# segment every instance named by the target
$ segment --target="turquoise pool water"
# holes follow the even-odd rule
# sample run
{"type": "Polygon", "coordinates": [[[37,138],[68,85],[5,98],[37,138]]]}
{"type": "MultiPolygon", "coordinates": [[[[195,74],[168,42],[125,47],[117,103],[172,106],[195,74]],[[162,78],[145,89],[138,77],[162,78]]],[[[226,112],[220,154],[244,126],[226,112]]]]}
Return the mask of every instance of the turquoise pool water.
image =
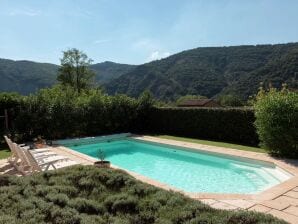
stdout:
{"type": "Polygon", "coordinates": [[[132,171],[156,180],[160,182],[188,192],[228,193],[238,193],[247,194],[256,193],[287,180],[290,176],[288,173],[272,165],[251,160],[251,161],[213,154],[209,154],[188,149],[180,148],[167,145],[153,143],[126,138],[126,139],[107,141],[89,144],[85,142],[81,145],[79,140],[74,144],[69,143],[65,145],[74,150],[96,158],[98,153],[98,149],[103,150],[107,160],[111,161],[111,163],[121,168],[132,171]]]}

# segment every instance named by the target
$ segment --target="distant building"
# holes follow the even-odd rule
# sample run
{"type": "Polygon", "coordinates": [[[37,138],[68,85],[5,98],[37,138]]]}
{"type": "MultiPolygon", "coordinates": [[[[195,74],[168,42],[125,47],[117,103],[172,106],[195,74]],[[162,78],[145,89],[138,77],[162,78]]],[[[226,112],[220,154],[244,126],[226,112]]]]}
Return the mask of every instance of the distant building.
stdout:
{"type": "Polygon", "coordinates": [[[221,105],[217,103],[217,102],[212,99],[193,99],[191,100],[186,100],[178,104],[178,107],[221,107],[221,105]]]}

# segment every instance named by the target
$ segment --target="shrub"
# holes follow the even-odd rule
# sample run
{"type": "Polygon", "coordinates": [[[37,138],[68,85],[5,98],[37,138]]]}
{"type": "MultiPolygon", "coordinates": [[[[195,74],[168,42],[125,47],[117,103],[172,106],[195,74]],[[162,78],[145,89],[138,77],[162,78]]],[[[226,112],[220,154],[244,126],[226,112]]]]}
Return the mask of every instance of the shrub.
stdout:
{"type": "Polygon", "coordinates": [[[137,203],[138,205],[137,198],[132,196],[128,195],[130,194],[121,193],[123,194],[113,195],[112,195],[106,199],[104,203],[107,210],[113,213],[119,212],[122,213],[132,213],[136,211],[137,203]]]}
{"type": "Polygon", "coordinates": [[[151,132],[161,134],[173,135],[214,140],[245,144],[254,146],[258,144],[258,137],[254,125],[255,118],[253,110],[248,108],[180,108],[154,108],[151,113],[150,121],[151,132]]]}
{"type": "Polygon", "coordinates": [[[14,133],[20,134],[24,138],[30,139],[39,135],[49,139],[59,139],[68,137],[98,135],[121,132],[133,132],[142,130],[146,126],[147,116],[153,103],[151,96],[147,91],[137,99],[122,95],[109,96],[102,93],[102,91],[97,89],[83,90],[79,93],[70,86],[60,86],[58,85],[51,88],[40,89],[37,93],[22,98],[14,95],[4,94],[0,94],[0,108],[10,108],[15,111],[10,116],[14,129],[14,133]]]}
{"type": "Polygon", "coordinates": [[[72,137],[92,136],[97,135],[125,132],[149,132],[215,140],[251,145],[258,145],[258,138],[253,123],[255,119],[254,114],[252,109],[226,109],[220,108],[216,109],[196,108],[153,108],[154,101],[150,93],[146,91],[137,99],[122,95],[109,96],[97,89],[83,90],[79,93],[74,89],[68,86],[60,86],[58,85],[51,88],[41,89],[36,93],[29,96],[23,97],[15,95],[4,94],[0,95],[0,108],[10,108],[14,112],[9,114],[13,129],[13,133],[17,134],[24,140],[31,140],[35,137],[40,135],[45,138],[50,139],[60,139],[72,137]]]}
{"type": "Polygon", "coordinates": [[[82,198],[77,198],[75,199],[70,201],[69,205],[74,208],[79,212],[81,213],[94,214],[102,214],[105,212],[105,208],[99,203],[93,200],[90,200],[82,198]]]}
{"type": "Polygon", "coordinates": [[[276,224],[284,222],[265,214],[244,211],[240,212],[236,212],[216,210],[200,203],[199,201],[189,199],[181,194],[167,191],[137,181],[132,177],[122,171],[107,169],[99,169],[93,166],[75,166],[55,171],[51,171],[20,178],[16,177],[5,178],[4,185],[0,187],[0,223],[24,223],[22,224],[37,223],[75,224],[84,223],[122,223],[134,224],[173,223],[212,223],[216,224],[233,223],[252,224],[261,223],[276,224]],[[83,178],[88,180],[97,176],[104,176],[105,178],[94,178],[93,189],[88,187],[81,192],[80,185],[74,185],[72,181],[79,181],[83,178]],[[100,196],[91,194],[98,186],[102,186],[112,179],[119,189],[102,188],[100,196]],[[69,197],[65,194],[56,192],[64,188],[77,188],[71,191],[73,196],[69,197]],[[143,189],[141,195],[129,189],[143,189]],[[59,187],[56,186],[55,183],[59,183],[59,187]],[[23,194],[25,188],[27,193],[23,194]],[[121,183],[117,185],[117,180],[121,183]],[[43,193],[40,189],[44,189],[43,193]]]}
{"type": "MultiPolygon", "coordinates": [[[[3,116],[4,114],[4,110],[6,109],[8,113],[9,121],[8,126],[10,127],[8,128],[13,128],[13,124],[12,121],[19,109],[19,105],[20,105],[23,99],[23,97],[17,93],[12,93],[0,92],[0,116],[3,116]]],[[[2,118],[0,118],[1,125],[0,126],[0,134],[2,135],[8,130],[5,130],[4,121],[3,123],[4,119],[2,118]]]]}
{"type": "Polygon", "coordinates": [[[285,156],[293,158],[298,158],[298,92],[291,92],[285,89],[281,91],[277,91],[276,89],[271,89],[267,92],[261,89],[257,96],[256,101],[254,106],[255,110],[256,118],[255,125],[261,142],[261,146],[268,150],[272,154],[280,156],[285,156]]]}
{"type": "Polygon", "coordinates": [[[76,210],[69,207],[64,207],[66,208],[62,209],[59,207],[53,207],[50,213],[51,213],[50,221],[53,223],[58,224],[79,224],[80,222],[80,218],[79,214],[76,210]]]}
{"type": "Polygon", "coordinates": [[[49,202],[53,202],[53,203],[62,207],[63,207],[67,204],[68,204],[69,199],[67,195],[59,193],[60,194],[53,194],[51,193],[45,196],[47,197],[45,197],[49,202]]]}

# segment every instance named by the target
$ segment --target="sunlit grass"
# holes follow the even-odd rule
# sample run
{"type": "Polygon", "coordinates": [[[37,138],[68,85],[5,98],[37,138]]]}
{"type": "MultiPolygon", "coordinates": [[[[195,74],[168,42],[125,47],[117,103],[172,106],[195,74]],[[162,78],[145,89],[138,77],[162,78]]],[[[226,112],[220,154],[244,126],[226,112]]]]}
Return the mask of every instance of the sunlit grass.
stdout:
{"type": "Polygon", "coordinates": [[[154,137],[157,137],[167,139],[175,140],[201,144],[213,146],[223,147],[235,149],[248,151],[265,153],[266,151],[263,149],[258,147],[254,147],[241,145],[223,142],[221,142],[205,140],[190,138],[180,137],[165,135],[158,135],[154,137]]]}
{"type": "Polygon", "coordinates": [[[3,144],[0,144],[0,159],[4,159],[9,157],[11,153],[7,146],[3,144]]]}

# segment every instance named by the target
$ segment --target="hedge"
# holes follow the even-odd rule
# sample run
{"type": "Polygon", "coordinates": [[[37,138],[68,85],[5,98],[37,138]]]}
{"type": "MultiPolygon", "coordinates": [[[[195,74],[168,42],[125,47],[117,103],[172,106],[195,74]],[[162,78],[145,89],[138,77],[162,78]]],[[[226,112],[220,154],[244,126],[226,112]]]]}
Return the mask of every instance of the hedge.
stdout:
{"type": "Polygon", "coordinates": [[[253,109],[227,109],[219,108],[215,109],[197,108],[160,108],[152,107],[153,103],[149,93],[145,93],[137,99],[122,95],[108,96],[96,90],[92,90],[78,94],[72,88],[62,88],[57,86],[49,89],[43,89],[33,95],[24,97],[18,96],[9,97],[4,94],[0,99],[0,108],[9,108],[10,126],[10,131],[25,139],[29,140],[40,135],[48,139],[59,139],[73,137],[91,136],[124,132],[164,134],[222,141],[250,145],[254,146],[258,144],[258,138],[253,124],[255,120],[253,109]]]}
{"type": "MultiPolygon", "coordinates": [[[[123,95],[108,96],[97,90],[91,90],[87,92],[83,92],[79,94],[71,88],[61,88],[60,86],[47,89],[43,89],[32,95],[25,97],[17,103],[14,107],[9,109],[10,133],[15,134],[24,140],[31,140],[39,135],[47,139],[59,139],[73,137],[78,137],[99,135],[126,132],[141,132],[143,125],[147,119],[148,110],[152,105],[150,96],[146,93],[136,99],[123,95]]],[[[7,100],[1,100],[6,98],[0,97],[0,108],[7,106],[7,100]]],[[[3,125],[1,132],[4,132],[3,125]]]]}
{"type": "Polygon", "coordinates": [[[253,110],[248,108],[193,108],[153,108],[150,114],[150,127],[152,133],[174,135],[184,137],[188,137],[221,141],[243,144],[254,146],[258,145],[259,142],[254,125],[255,118],[253,110]]]}

